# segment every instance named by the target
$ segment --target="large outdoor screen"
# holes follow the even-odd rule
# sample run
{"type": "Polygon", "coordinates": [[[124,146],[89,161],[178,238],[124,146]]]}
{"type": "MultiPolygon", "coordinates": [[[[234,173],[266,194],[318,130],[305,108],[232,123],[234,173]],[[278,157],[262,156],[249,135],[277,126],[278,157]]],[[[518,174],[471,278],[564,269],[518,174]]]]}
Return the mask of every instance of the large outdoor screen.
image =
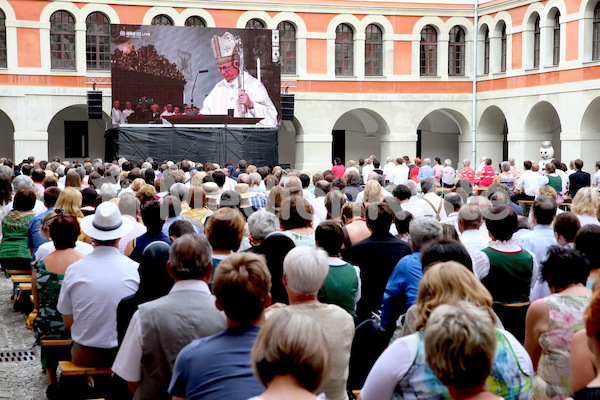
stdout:
{"type": "Polygon", "coordinates": [[[275,30],[190,27],[128,25],[111,25],[111,33],[113,122],[120,124],[169,124],[164,116],[177,115],[229,115],[229,117],[260,118],[259,125],[277,125],[281,119],[279,51],[279,32],[275,30]]]}

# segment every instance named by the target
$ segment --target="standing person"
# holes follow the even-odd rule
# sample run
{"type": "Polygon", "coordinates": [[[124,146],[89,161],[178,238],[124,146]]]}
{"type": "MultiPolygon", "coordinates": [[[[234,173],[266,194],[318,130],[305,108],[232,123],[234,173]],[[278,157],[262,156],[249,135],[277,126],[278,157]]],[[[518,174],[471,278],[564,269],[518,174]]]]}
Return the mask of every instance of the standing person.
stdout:
{"type": "Polygon", "coordinates": [[[31,255],[28,249],[27,243],[29,222],[36,216],[33,210],[36,199],[35,193],[32,189],[24,188],[17,192],[12,203],[13,207],[11,211],[6,214],[2,220],[2,240],[0,243],[0,262],[2,270],[10,270],[14,269],[23,270],[30,270],[31,255]]]}
{"type": "Polygon", "coordinates": [[[224,311],[227,318],[227,328],[221,333],[194,341],[182,349],[175,362],[169,391],[174,400],[189,399],[197,399],[212,400],[216,399],[243,400],[256,396],[264,391],[264,387],[252,373],[250,353],[257,336],[265,322],[264,309],[271,303],[271,277],[263,257],[249,253],[237,253],[229,256],[219,264],[215,271],[212,287],[216,300],[217,308],[224,311]]]}
{"type": "Polygon", "coordinates": [[[120,124],[122,120],[122,116],[120,108],[120,103],[117,99],[113,102],[113,106],[111,112],[112,125],[116,125],[120,124]]]}
{"type": "Polygon", "coordinates": [[[596,189],[600,191],[600,161],[596,161],[595,166],[595,172],[591,179],[591,186],[596,188],[596,189]]]}
{"type": "Polygon", "coordinates": [[[444,166],[441,161],[440,157],[435,157],[434,160],[434,164],[433,168],[434,172],[434,176],[437,182],[440,182],[444,166]]]}
{"type": "Polygon", "coordinates": [[[453,188],[455,180],[456,175],[456,171],[452,166],[452,162],[450,159],[446,159],[440,176],[442,187],[447,188],[453,188]]]}
{"type": "Polygon", "coordinates": [[[430,177],[434,178],[435,172],[430,164],[431,164],[431,162],[430,158],[426,158],[422,160],[422,165],[420,168],[418,172],[417,181],[420,182],[424,179],[430,177]]]}
{"type": "Polygon", "coordinates": [[[241,70],[237,38],[228,31],[222,37],[214,35],[211,40],[211,45],[218,69],[223,79],[215,85],[204,101],[200,114],[205,115],[215,114],[226,115],[231,112],[235,118],[244,116],[262,118],[258,125],[276,126],[278,117],[277,111],[264,85],[245,70],[241,70]]]}
{"type": "Polygon", "coordinates": [[[417,183],[419,182],[418,177],[420,169],[421,163],[422,165],[422,160],[418,157],[417,156],[414,160],[414,164],[412,168],[410,168],[409,173],[409,179],[412,180],[417,183]]]}
{"type": "Polygon", "coordinates": [[[587,187],[591,185],[591,178],[590,174],[582,170],[584,163],[582,159],[576,159],[573,163],[575,170],[576,171],[569,176],[569,191],[568,191],[570,198],[574,198],[579,189],[583,187],[587,187]]]}
{"type": "Polygon", "coordinates": [[[175,284],[167,295],[140,305],[132,318],[112,368],[115,373],[128,382],[130,389],[135,389],[134,399],[154,400],[169,399],[168,389],[175,359],[182,348],[194,340],[218,333],[226,327],[225,316],[215,307],[215,298],[210,292],[208,285],[212,277],[212,252],[209,242],[203,237],[189,234],[177,239],[171,249],[169,260],[166,265],[167,271],[175,280],[175,284]]]}
{"type": "Polygon", "coordinates": [[[118,249],[118,242],[132,227],[131,221],[122,218],[117,206],[110,201],[99,205],[94,215],[84,217],[81,223],[82,230],[93,239],[95,248],[91,254],[71,265],[65,275],[58,302],[58,311],[62,314],[65,327],[70,330],[74,342],[71,352],[72,360],[75,364],[85,366],[111,366],[117,351],[118,344],[116,322],[117,307],[122,298],[136,293],[139,283],[138,264],[120,253],[118,249]]]}
{"type": "Polygon", "coordinates": [[[334,160],[334,164],[332,168],[332,172],[334,173],[335,178],[344,178],[345,168],[342,162],[341,158],[337,157],[334,160]]]}
{"type": "Polygon", "coordinates": [[[557,246],[550,249],[547,260],[542,263],[542,279],[547,282],[553,295],[534,301],[527,312],[525,338],[525,347],[530,355],[537,372],[532,382],[532,399],[537,400],[564,398],[572,392],[571,386],[570,345],[574,333],[583,328],[583,313],[589,302],[592,292],[584,286],[589,273],[589,266],[585,259],[575,250],[561,248],[557,246]]]}

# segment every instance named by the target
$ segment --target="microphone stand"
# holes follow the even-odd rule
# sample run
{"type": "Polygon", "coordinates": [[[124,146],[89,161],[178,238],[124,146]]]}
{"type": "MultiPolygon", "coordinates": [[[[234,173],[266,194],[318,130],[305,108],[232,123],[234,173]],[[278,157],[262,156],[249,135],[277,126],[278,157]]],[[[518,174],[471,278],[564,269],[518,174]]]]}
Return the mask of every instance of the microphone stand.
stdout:
{"type": "Polygon", "coordinates": [[[191,95],[191,109],[193,109],[194,105],[194,92],[198,76],[202,73],[206,73],[209,71],[207,70],[200,70],[196,75],[194,81],[192,90],[191,95]]]}

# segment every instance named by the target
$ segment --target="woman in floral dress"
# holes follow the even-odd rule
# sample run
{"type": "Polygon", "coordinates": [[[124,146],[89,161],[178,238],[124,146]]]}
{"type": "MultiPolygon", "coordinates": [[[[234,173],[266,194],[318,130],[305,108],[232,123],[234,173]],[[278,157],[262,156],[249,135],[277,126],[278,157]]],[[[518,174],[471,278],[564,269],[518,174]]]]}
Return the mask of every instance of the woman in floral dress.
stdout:
{"type": "MultiPolygon", "coordinates": [[[[56,250],[36,263],[32,272],[32,291],[38,315],[34,323],[36,337],[38,341],[42,339],[70,339],[70,332],[64,327],[62,316],[57,309],[57,303],[64,275],[69,266],[85,256],[74,248],[80,231],[80,226],[75,216],[59,214],[55,216],[50,225],[50,236],[54,243],[56,250]]],[[[58,350],[50,350],[46,347],[42,347],[41,361],[42,367],[46,369],[48,384],[48,398],[52,398],[52,393],[57,391],[56,368],[60,359],[70,359],[70,350],[64,351],[64,355],[58,350]]]]}
{"type": "Polygon", "coordinates": [[[542,263],[542,279],[548,282],[552,294],[532,303],[527,313],[526,320],[525,347],[531,357],[536,373],[532,383],[532,399],[541,400],[551,399],[555,400],[567,398],[572,392],[571,381],[570,348],[572,338],[575,332],[584,328],[583,319],[584,312],[590,300],[591,292],[585,285],[589,272],[589,266],[585,259],[575,250],[554,246],[549,249],[546,261],[542,263]]]}

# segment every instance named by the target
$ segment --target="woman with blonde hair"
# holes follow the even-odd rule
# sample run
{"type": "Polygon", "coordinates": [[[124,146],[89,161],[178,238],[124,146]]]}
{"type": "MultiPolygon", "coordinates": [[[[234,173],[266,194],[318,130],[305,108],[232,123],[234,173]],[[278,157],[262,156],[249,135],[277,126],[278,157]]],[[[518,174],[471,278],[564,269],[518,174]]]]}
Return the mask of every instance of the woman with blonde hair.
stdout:
{"type": "Polygon", "coordinates": [[[365,186],[365,190],[363,192],[363,204],[365,208],[371,203],[383,201],[382,186],[375,180],[369,180],[365,186]]]}
{"type": "Polygon", "coordinates": [[[309,316],[303,314],[290,312],[284,308],[272,314],[258,335],[252,351],[252,363],[255,373],[266,389],[262,394],[249,400],[279,400],[284,398],[291,400],[325,400],[324,392],[318,396],[314,394],[328,377],[331,366],[331,355],[327,340],[319,324],[309,316]]]}
{"type": "Polygon", "coordinates": [[[585,187],[578,190],[572,202],[571,211],[576,215],[580,222],[581,226],[588,224],[600,225],[598,218],[598,216],[600,209],[600,199],[596,188],[589,187],[585,187]]]}
{"type": "MultiPolygon", "coordinates": [[[[483,309],[492,321],[496,321],[492,306],[492,297],[480,281],[464,266],[456,262],[436,263],[426,270],[420,284],[416,307],[417,318],[415,324],[417,332],[394,341],[382,354],[372,368],[359,396],[363,400],[396,398],[413,399],[436,398],[450,398],[447,389],[435,376],[424,360],[427,356],[424,346],[424,329],[431,314],[438,306],[444,304],[457,305],[462,301],[467,301],[483,309]]],[[[486,381],[486,387],[495,394],[506,399],[529,400],[530,379],[533,375],[533,369],[530,358],[523,347],[509,332],[499,329],[494,329],[497,340],[497,347],[491,374],[486,381]]]]}
{"type": "Polygon", "coordinates": [[[204,182],[203,181],[204,177],[208,175],[207,174],[205,171],[198,171],[192,178],[190,182],[190,186],[196,186],[201,187],[204,182]]]}
{"type": "Polygon", "coordinates": [[[74,215],[79,220],[83,218],[83,214],[81,210],[81,207],[83,199],[81,191],[73,187],[66,187],[61,193],[58,198],[56,203],[55,208],[60,208],[64,210],[64,214],[70,215],[74,215]]]}
{"type": "Polygon", "coordinates": [[[214,213],[206,207],[207,203],[207,199],[206,194],[204,190],[201,186],[192,186],[188,189],[188,193],[186,197],[189,196],[188,202],[190,209],[182,213],[181,216],[187,218],[191,219],[196,221],[203,227],[208,217],[214,213]]]}
{"type": "Polygon", "coordinates": [[[147,202],[157,200],[157,194],[156,190],[154,186],[149,184],[146,184],[141,186],[135,194],[140,202],[140,208],[143,208],[147,202]]]}

